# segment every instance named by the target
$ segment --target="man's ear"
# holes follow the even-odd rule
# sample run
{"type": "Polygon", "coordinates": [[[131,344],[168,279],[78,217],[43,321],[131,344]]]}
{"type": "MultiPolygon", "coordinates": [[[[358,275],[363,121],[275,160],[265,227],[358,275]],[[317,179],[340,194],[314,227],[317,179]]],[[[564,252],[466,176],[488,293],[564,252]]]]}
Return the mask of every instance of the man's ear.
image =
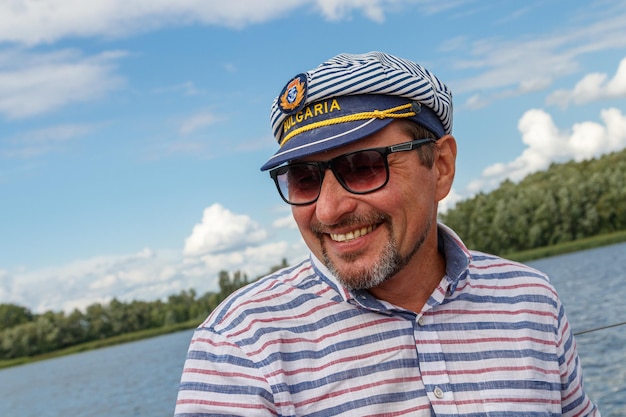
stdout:
{"type": "Polygon", "coordinates": [[[437,189],[436,193],[437,201],[440,201],[447,196],[451,189],[455,173],[455,165],[457,150],[457,146],[455,138],[451,135],[445,135],[436,142],[438,147],[437,158],[436,158],[434,167],[437,171],[437,189]]]}

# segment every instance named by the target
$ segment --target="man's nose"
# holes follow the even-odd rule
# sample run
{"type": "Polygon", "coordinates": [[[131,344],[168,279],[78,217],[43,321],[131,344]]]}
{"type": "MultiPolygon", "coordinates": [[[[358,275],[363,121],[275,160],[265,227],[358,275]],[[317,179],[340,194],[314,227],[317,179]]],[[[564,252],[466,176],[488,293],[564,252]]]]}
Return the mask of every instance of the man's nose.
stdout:
{"type": "Polygon", "coordinates": [[[339,219],[344,215],[355,210],[356,201],[353,194],[346,190],[337,179],[334,173],[329,169],[327,169],[323,179],[319,196],[316,202],[316,217],[322,223],[330,226],[338,223],[339,219]]]}

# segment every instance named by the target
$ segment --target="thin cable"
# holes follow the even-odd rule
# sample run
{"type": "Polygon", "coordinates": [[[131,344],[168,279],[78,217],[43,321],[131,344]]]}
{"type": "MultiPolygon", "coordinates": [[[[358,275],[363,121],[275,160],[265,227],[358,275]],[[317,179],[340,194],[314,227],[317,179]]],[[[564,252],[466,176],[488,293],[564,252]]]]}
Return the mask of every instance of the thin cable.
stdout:
{"type": "Polygon", "coordinates": [[[620,323],[616,323],[609,325],[589,329],[573,333],[576,336],[597,331],[615,327],[620,327],[618,326],[626,325],[626,322],[622,322],[620,323]]]}

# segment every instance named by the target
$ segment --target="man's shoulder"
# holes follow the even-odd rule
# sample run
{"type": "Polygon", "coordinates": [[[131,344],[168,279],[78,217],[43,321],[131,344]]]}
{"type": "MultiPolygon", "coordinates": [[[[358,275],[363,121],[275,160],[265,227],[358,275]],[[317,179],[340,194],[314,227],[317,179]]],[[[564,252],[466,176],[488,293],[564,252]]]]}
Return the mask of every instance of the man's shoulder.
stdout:
{"type": "Polygon", "coordinates": [[[213,329],[211,331],[233,333],[238,327],[242,331],[253,324],[275,322],[294,313],[304,301],[313,302],[327,293],[324,289],[327,285],[318,275],[309,260],[304,260],[296,265],[279,270],[257,280],[239,289],[226,298],[210,315],[200,327],[213,329]]]}
{"type": "Polygon", "coordinates": [[[471,253],[471,261],[469,266],[470,276],[474,279],[489,281],[501,281],[512,285],[516,283],[520,285],[528,284],[532,284],[541,286],[554,293],[554,291],[548,275],[537,269],[526,264],[498,256],[474,250],[471,253]]]}

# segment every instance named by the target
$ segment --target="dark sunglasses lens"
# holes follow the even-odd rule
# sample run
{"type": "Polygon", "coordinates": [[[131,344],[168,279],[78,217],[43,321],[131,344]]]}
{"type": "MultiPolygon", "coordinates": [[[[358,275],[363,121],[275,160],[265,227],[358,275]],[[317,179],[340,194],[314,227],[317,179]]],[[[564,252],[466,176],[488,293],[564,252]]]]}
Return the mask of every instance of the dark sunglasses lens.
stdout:
{"type": "Polygon", "coordinates": [[[304,204],[309,203],[317,199],[321,188],[322,177],[319,167],[314,164],[295,164],[286,167],[278,173],[276,177],[279,189],[283,197],[291,204],[304,204]]]}
{"type": "Polygon", "coordinates": [[[350,191],[358,193],[364,193],[372,191],[384,185],[387,180],[387,169],[385,156],[378,151],[374,150],[365,150],[341,156],[333,161],[333,167],[336,174],[343,183],[350,191]]]}

